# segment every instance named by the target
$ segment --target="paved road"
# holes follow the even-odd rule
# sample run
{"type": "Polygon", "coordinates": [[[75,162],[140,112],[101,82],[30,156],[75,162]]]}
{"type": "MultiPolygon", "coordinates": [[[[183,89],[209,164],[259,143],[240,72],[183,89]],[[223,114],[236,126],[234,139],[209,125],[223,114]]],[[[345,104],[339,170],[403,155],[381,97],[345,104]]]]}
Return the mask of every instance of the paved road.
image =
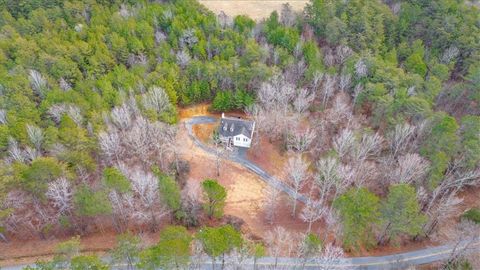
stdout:
{"type": "MultiPolygon", "coordinates": [[[[415,251],[391,255],[375,257],[357,257],[339,260],[335,263],[335,267],[329,267],[329,269],[336,269],[340,268],[347,269],[403,269],[408,268],[405,266],[426,264],[443,260],[448,257],[452,249],[449,245],[443,245],[445,246],[431,247],[415,251]]],[[[241,152],[237,154],[227,156],[228,159],[242,165],[258,175],[268,184],[293,197],[294,193],[290,187],[274,177],[246,158],[245,154],[241,152]]],[[[207,123],[216,123],[217,118],[206,116],[198,116],[187,119],[184,123],[190,137],[196,145],[205,151],[210,153],[215,154],[215,150],[201,142],[194,134],[192,130],[192,125],[207,123]]],[[[293,264],[296,263],[295,259],[289,258],[282,258],[279,262],[288,268],[293,267],[293,264]]],[[[306,269],[321,269],[322,264],[317,262],[314,263],[310,262],[306,264],[306,269]]],[[[480,240],[474,243],[472,252],[476,252],[480,254],[480,240]]],[[[272,258],[262,258],[261,263],[267,265],[272,265],[272,258]]],[[[301,195],[296,198],[302,202],[306,202],[307,198],[301,195]]]]}
{"type": "MultiPolygon", "coordinates": [[[[415,251],[392,255],[373,257],[357,257],[334,260],[330,261],[312,260],[306,261],[303,268],[299,267],[304,263],[301,259],[295,258],[280,258],[266,257],[262,258],[257,261],[257,269],[267,270],[282,269],[306,269],[310,270],[317,269],[327,269],[331,270],[338,269],[367,270],[402,270],[407,268],[412,265],[419,265],[426,264],[447,259],[451,251],[451,246],[438,246],[415,251]],[[277,264],[277,268],[272,267],[277,264]]],[[[202,270],[209,270],[213,269],[211,261],[206,257],[200,265],[202,270]]],[[[253,268],[253,261],[249,259],[244,261],[241,269],[249,270],[253,268]]],[[[28,265],[18,265],[14,266],[9,266],[1,268],[3,270],[21,270],[28,265]]],[[[471,252],[480,252],[480,242],[471,245],[471,252]]],[[[126,270],[126,265],[113,265],[111,269],[118,270],[126,270]]],[[[215,269],[220,269],[220,263],[217,261],[215,269]]]]}
{"type": "MultiPolygon", "coordinates": [[[[447,244],[442,246],[425,248],[420,250],[384,256],[358,257],[347,258],[330,261],[312,260],[305,262],[303,269],[344,269],[365,270],[388,270],[405,269],[409,266],[427,264],[447,259],[452,251],[452,247],[447,244]]],[[[277,179],[269,174],[259,167],[246,159],[244,153],[241,152],[227,157],[226,158],[244,166],[258,175],[268,184],[292,196],[292,190],[287,186],[277,179]]],[[[265,257],[258,260],[257,265],[259,269],[276,269],[272,267],[277,264],[277,269],[302,269],[299,265],[304,264],[299,259],[293,258],[281,258],[265,257]]],[[[194,136],[192,129],[192,125],[206,123],[213,123],[218,120],[212,117],[200,116],[188,119],[184,122],[190,136],[197,146],[210,153],[215,154],[214,150],[201,142],[194,136]]],[[[206,257],[200,268],[204,270],[209,270],[213,269],[212,264],[206,257]]],[[[480,240],[470,246],[470,252],[474,252],[480,254],[480,240]]],[[[3,270],[22,270],[26,265],[17,265],[0,268],[3,270]]],[[[241,269],[253,269],[253,260],[246,260],[241,269]]],[[[111,269],[120,270],[126,270],[125,265],[114,265],[111,269]]],[[[306,198],[302,196],[297,199],[305,203],[306,198]]],[[[220,269],[220,264],[217,263],[215,269],[220,269]]]]}

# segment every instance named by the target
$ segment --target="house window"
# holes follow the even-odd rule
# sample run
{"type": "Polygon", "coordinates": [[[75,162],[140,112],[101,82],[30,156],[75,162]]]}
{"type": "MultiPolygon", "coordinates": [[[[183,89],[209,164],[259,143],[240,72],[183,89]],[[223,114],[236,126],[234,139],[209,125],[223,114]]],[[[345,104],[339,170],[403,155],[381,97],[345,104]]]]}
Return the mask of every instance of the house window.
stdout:
{"type": "Polygon", "coordinates": [[[238,141],[241,139],[238,137],[235,139],[238,141]]]}
{"type": "Polygon", "coordinates": [[[242,140],[245,142],[247,142],[247,139],[245,138],[242,140]]]}

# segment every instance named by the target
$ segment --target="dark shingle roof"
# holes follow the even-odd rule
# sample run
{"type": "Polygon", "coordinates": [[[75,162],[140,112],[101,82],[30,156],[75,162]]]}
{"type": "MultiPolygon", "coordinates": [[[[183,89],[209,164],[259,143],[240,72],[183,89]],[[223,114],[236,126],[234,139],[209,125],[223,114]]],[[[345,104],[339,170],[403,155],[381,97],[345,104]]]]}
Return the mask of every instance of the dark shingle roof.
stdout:
{"type": "Polygon", "coordinates": [[[237,135],[242,134],[251,139],[252,133],[254,126],[254,122],[252,121],[247,120],[239,118],[224,117],[226,118],[221,118],[221,120],[219,128],[219,134],[224,137],[232,137],[237,135]]]}

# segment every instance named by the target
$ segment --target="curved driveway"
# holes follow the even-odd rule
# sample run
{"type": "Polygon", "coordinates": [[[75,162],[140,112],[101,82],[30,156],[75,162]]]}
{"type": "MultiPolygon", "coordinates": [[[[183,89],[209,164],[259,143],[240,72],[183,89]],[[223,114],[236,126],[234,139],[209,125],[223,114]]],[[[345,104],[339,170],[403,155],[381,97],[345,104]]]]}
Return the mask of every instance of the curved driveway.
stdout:
{"type": "MultiPolygon", "coordinates": [[[[447,259],[452,251],[452,247],[448,245],[430,247],[415,251],[390,255],[373,257],[356,257],[341,259],[334,262],[323,262],[319,261],[311,262],[307,262],[305,269],[405,269],[410,265],[418,265],[431,263],[447,259]]],[[[286,184],[272,176],[264,170],[246,158],[244,152],[240,151],[241,152],[225,156],[224,157],[245,167],[259,176],[268,184],[284,192],[293,198],[295,196],[293,190],[286,184]]],[[[205,151],[212,154],[216,154],[215,150],[201,142],[193,133],[192,126],[197,124],[214,123],[219,120],[217,118],[208,116],[196,116],[185,120],[184,123],[190,137],[196,145],[205,151]]],[[[278,265],[286,267],[288,269],[293,269],[295,265],[299,265],[297,260],[293,258],[282,258],[278,260],[278,265]]],[[[274,265],[274,259],[266,257],[259,260],[260,265],[274,265]]],[[[480,252],[480,241],[478,238],[475,243],[468,245],[472,248],[471,252],[480,252]]],[[[298,194],[297,199],[303,203],[307,203],[307,197],[298,194]]]]}
{"type": "MultiPolygon", "coordinates": [[[[419,265],[432,263],[447,259],[452,251],[453,247],[449,245],[442,245],[444,246],[430,247],[419,250],[390,255],[382,256],[359,257],[345,258],[327,261],[315,259],[304,261],[297,258],[280,258],[266,257],[258,259],[257,264],[257,269],[275,269],[273,265],[277,265],[276,269],[322,269],[326,270],[335,269],[358,269],[373,270],[406,269],[412,265],[419,265]],[[299,266],[304,264],[303,268],[299,266]]],[[[244,151],[232,155],[224,156],[224,157],[245,167],[261,177],[266,183],[284,192],[293,197],[293,192],[291,188],[266,172],[252,162],[246,159],[244,151]]],[[[197,116],[185,120],[184,123],[190,137],[196,145],[208,153],[215,154],[215,150],[204,144],[195,137],[191,127],[197,124],[214,123],[218,120],[214,117],[204,116],[197,116]]],[[[457,248],[463,245],[468,245],[470,252],[480,252],[480,242],[478,239],[472,243],[461,243],[457,248]]],[[[200,268],[207,270],[213,269],[212,264],[206,257],[200,268]]],[[[253,262],[250,258],[244,261],[242,269],[253,269],[253,262]]],[[[0,268],[3,270],[19,270],[28,265],[17,265],[0,268]]],[[[114,265],[111,269],[120,270],[125,270],[128,268],[124,265],[114,265]]],[[[305,203],[308,199],[303,196],[298,196],[298,200],[305,203]]],[[[215,269],[220,269],[220,264],[217,263],[215,269]]]]}
{"type": "MultiPolygon", "coordinates": [[[[253,172],[258,175],[269,185],[287,194],[293,198],[295,198],[295,193],[293,189],[283,182],[274,177],[258,166],[254,163],[248,160],[245,156],[245,152],[244,148],[239,148],[238,151],[232,153],[227,155],[223,155],[222,157],[237,163],[247,168],[253,172]]],[[[216,151],[203,143],[193,134],[192,126],[198,124],[215,123],[218,119],[213,117],[207,116],[198,116],[187,119],[184,123],[189,136],[198,147],[211,154],[216,155],[216,151]]],[[[307,203],[307,198],[299,193],[296,197],[296,199],[304,203],[307,203]]]]}

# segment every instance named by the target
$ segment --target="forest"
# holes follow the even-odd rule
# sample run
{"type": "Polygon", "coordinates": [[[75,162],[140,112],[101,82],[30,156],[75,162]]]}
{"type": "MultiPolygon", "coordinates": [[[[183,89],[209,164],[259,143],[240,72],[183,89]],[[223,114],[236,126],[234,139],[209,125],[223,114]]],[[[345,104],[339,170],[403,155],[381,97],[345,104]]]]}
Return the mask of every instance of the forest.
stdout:
{"type": "MultiPolygon", "coordinates": [[[[105,0],[0,0],[0,241],[6,243],[31,239],[72,238],[58,245],[54,261],[39,262],[33,269],[110,269],[99,256],[80,254],[80,237],[110,228],[118,234],[117,246],[110,253],[112,261],[141,269],[199,269],[203,256],[240,270],[244,258],[296,257],[300,266],[312,258],[339,258],[372,250],[418,243],[457,243],[477,239],[480,231],[480,199],[466,200],[465,196],[480,190],[480,11],[473,2],[457,0],[353,0],[347,1],[311,0],[300,14],[287,5],[258,23],[244,15],[215,14],[194,0],[161,1],[105,0]],[[288,159],[279,175],[298,194],[309,198],[305,205],[292,198],[291,216],[308,224],[308,231],[299,233],[273,226],[279,203],[277,191],[266,190],[264,209],[272,226],[271,233],[254,240],[223,214],[227,190],[215,179],[201,179],[200,186],[189,185],[189,161],[183,158],[178,135],[183,126],[178,109],[207,102],[212,112],[244,112],[257,123],[256,135],[277,146],[288,159]],[[142,231],[159,232],[159,242],[145,248],[136,234],[142,231]],[[320,223],[324,230],[318,234],[311,225],[320,223]]],[[[477,269],[480,261],[460,248],[438,266],[444,269],[477,269]]],[[[261,156],[261,140],[256,140],[251,151],[261,156]]]]}

